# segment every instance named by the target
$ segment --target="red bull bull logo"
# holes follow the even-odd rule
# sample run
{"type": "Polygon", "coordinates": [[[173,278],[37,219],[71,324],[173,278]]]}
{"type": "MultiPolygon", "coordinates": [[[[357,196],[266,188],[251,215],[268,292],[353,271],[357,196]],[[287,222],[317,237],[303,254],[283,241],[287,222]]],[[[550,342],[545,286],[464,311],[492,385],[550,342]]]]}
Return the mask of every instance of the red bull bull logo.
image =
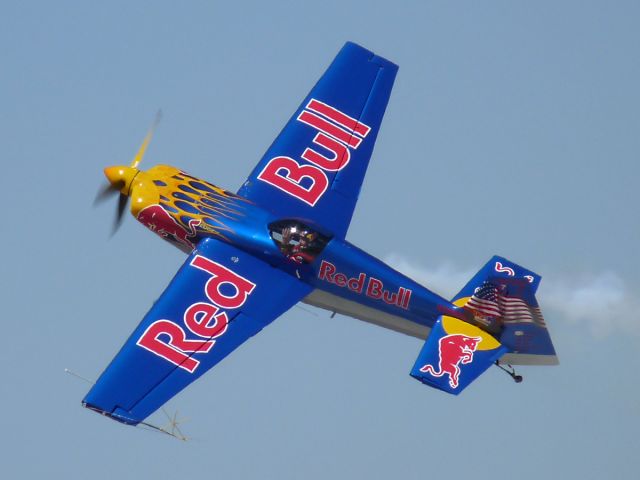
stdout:
{"type": "Polygon", "coordinates": [[[190,249],[194,249],[194,243],[190,240],[197,236],[196,228],[200,223],[200,219],[193,219],[189,221],[188,230],[181,225],[158,204],[154,204],[147,207],[140,211],[136,219],[163,238],[177,242],[190,249]]]}
{"type": "Polygon", "coordinates": [[[460,364],[468,364],[472,362],[474,353],[482,339],[481,337],[475,337],[459,334],[450,334],[439,339],[439,359],[438,372],[432,365],[427,364],[422,367],[420,371],[439,378],[446,374],[449,376],[449,384],[453,389],[457,388],[459,384],[460,364]]]}

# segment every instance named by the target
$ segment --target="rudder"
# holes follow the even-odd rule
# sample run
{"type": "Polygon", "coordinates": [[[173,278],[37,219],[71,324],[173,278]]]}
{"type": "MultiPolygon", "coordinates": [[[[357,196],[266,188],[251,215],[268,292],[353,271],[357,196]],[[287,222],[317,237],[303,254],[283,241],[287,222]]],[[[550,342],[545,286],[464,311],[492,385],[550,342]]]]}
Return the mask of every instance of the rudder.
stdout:
{"type": "Polygon", "coordinates": [[[540,275],[502,257],[494,256],[461,290],[452,300],[455,305],[463,307],[473,313],[478,326],[492,333],[509,351],[501,360],[515,365],[550,365],[557,364],[558,360],[543,316],[535,295],[541,280],[540,275]]]}

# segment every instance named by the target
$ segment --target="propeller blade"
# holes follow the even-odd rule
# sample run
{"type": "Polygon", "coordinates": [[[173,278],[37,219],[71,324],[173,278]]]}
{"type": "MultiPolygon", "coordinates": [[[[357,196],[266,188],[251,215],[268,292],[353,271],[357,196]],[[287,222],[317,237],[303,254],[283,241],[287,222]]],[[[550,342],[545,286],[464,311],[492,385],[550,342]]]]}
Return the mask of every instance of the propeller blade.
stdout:
{"type": "Polygon", "coordinates": [[[150,141],[153,136],[155,130],[161,119],[162,115],[162,111],[158,110],[153,123],[150,129],[144,139],[141,146],[135,156],[131,165],[132,168],[137,168],[143,157],[150,141]]]}
{"type": "Polygon", "coordinates": [[[120,189],[124,186],[123,182],[118,185],[106,185],[100,189],[98,191],[94,200],[93,205],[96,206],[102,203],[107,200],[114,195],[118,193],[120,189]]]}
{"type": "Polygon", "coordinates": [[[128,196],[121,193],[119,197],[117,211],[112,233],[112,237],[120,227],[122,223],[128,199],[128,196]]]}

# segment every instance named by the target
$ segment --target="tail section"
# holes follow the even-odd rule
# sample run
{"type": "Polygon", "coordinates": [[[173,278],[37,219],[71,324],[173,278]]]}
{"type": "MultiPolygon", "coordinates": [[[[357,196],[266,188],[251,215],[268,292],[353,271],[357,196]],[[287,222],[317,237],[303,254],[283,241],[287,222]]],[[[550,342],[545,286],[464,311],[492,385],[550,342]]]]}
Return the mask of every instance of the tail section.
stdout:
{"type": "Polygon", "coordinates": [[[453,299],[453,303],[464,308],[472,313],[478,325],[494,334],[508,349],[508,353],[502,358],[504,362],[516,365],[553,365],[559,363],[544,319],[535,295],[541,280],[539,275],[501,257],[494,256],[465,286],[453,299]]]}
{"type": "Polygon", "coordinates": [[[518,365],[551,365],[559,363],[535,295],[541,279],[539,275],[501,257],[495,256],[476,274],[452,300],[455,305],[464,309],[468,315],[467,321],[445,315],[439,317],[424,345],[410,374],[424,383],[452,394],[458,394],[497,360],[518,365]]]}

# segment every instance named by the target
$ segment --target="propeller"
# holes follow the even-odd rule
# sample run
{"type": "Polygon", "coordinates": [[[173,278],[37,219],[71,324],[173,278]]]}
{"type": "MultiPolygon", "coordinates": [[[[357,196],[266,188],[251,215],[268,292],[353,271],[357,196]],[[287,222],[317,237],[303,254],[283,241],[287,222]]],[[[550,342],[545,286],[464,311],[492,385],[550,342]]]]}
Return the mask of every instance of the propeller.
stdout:
{"type": "Polygon", "coordinates": [[[132,162],[131,167],[132,168],[136,169],[141,161],[143,157],[157,127],[162,117],[162,111],[159,109],[150,128],[132,162]]]}
{"type": "Polygon", "coordinates": [[[118,200],[118,204],[116,217],[114,223],[113,229],[111,235],[113,236],[121,226],[124,217],[124,213],[128,202],[128,196],[124,194],[120,193],[118,200]]]}
{"type": "Polygon", "coordinates": [[[104,169],[105,176],[108,178],[109,184],[98,190],[97,194],[94,201],[94,206],[104,202],[113,196],[119,193],[116,215],[111,236],[114,235],[121,225],[124,218],[124,214],[132,187],[132,183],[135,178],[140,172],[137,167],[141,162],[144,156],[155,131],[162,117],[162,113],[160,109],[156,115],[152,124],[135,156],[130,166],[120,166],[108,167],[104,169]]]}
{"type": "Polygon", "coordinates": [[[117,186],[110,184],[106,185],[99,189],[93,202],[93,206],[96,206],[108,200],[114,195],[118,193],[120,189],[125,185],[123,181],[122,184],[117,186]]]}

